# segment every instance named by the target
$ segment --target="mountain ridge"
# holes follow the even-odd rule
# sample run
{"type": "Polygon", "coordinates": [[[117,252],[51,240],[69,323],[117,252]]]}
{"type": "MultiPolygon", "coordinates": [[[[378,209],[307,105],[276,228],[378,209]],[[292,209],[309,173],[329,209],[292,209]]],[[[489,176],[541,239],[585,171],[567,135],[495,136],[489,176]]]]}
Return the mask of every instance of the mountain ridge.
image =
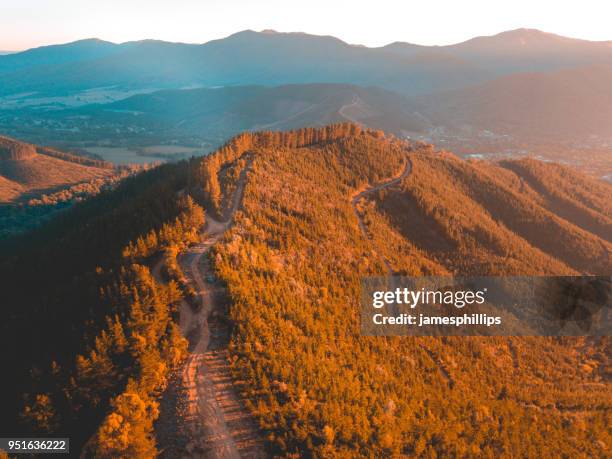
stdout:
{"type": "Polygon", "coordinates": [[[322,38],[331,38],[350,46],[364,47],[371,49],[378,49],[396,45],[418,46],[424,48],[439,48],[452,47],[482,40],[492,40],[509,37],[515,38],[528,37],[545,37],[554,40],[570,41],[588,43],[598,43],[612,46],[612,40],[592,40],[574,37],[570,37],[534,28],[517,28],[503,31],[490,35],[475,36],[462,41],[440,45],[425,45],[414,42],[394,41],[385,45],[375,46],[369,46],[357,43],[353,44],[329,34],[322,35],[299,31],[284,32],[271,29],[263,29],[259,31],[252,29],[244,29],[219,38],[214,38],[204,42],[190,42],[172,41],[150,38],[146,38],[121,42],[116,42],[97,37],[89,37],[61,43],[42,45],[18,51],[7,51],[13,53],[24,53],[47,48],[90,43],[99,43],[117,46],[150,41],[154,42],[180,44],[200,46],[238,36],[255,36],[264,35],[317,37],[322,38]]]}
{"type": "MultiPolygon", "coordinates": [[[[508,50],[515,50],[515,37],[526,32],[515,31],[488,37],[480,37],[453,45],[431,46],[396,44],[371,48],[347,43],[335,37],[314,35],[304,33],[260,32],[247,30],[201,44],[175,43],[157,40],[135,41],[117,44],[91,39],[60,45],[48,46],[0,57],[0,80],[3,84],[2,95],[30,91],[75,91],[107,86],[142,88],[146,87],[175,88],[193,85],[209,86],[246,84],[345,83],[378,86],[406,94],[423,94],[462,87],[501,74],[519,71],[554,69],[606,59],[612,60],[612,48],[609,43],[569,39],[562,45],[573,44],[568,52],[560,52],[557,36],[531,30],[528,36],[536,36],[534,51],[524,56],[516,55],[506,62],[508,50]]],[[[530,47],[521,46],[522,52],[530,47]]]]}
{"type": "Polygon", "coordinates": [[[612,139],[612,128],[608,121],[612,115],[612,62],[607,65],[601,64],[544,72],[527,72],[508,75],[474,86],[446,92],[421,100],[421,108],[446,126],[472,126],[497,133],[511,134],[517,138],[562,141],[583,141],[594,135],[612,139]]]}
{"type": "Polygon", "coordinates": [[[528,337],[428,337],[376,339],[359,334],[359,294],[362,279],[388,273],[403,275],[562,275],[609,272],[612,260],[601,256],[612,249],[609,241],[571,223],[579,211],[591,214],[590,228],[600,233],[611,225],[612,210],[606,200],[612,185],[594,181],[563,166],[540,163],[462,161],[454,155],[350,123],[284,132],[240,133],[207,157],[163,165],[127,179],[113,189],[69,209],[60,218],[31,233],[5,243],[7,257],[0,259],[1,277],[6,280],[1,339],[3,350],[19,339],[31,344],[0,355],[15,371],[5,390],[0,422],[7,432],[19,429],[18,412],[29,426],[53,432],[70,431],[75,451],[86,442],[105,457],[154,457],[158,452],[153,425],[169,380],[169,368],[181,372],[188,348],[170,311],[190,294],[179,287],[168,288],[150,273],[160,255],[171,262],[181,250],[209,239],[197,234],[205,219],[238,207],[233,197],[240,194],[241,202],[226,233],[212,249],[205,268],[214,286],[227,287],[227,306],[210,320],[233,325],[227,351],[251,414],[258,419],[269,456],[303,453],[314,457],[478,456],[499,457],[510,451],[519,456],[552,455],[564,450],[569,456],[605,456],[605,443],[592,440],[607,435],[611,391],[607,374],[609,343],[599,339],[528,337]],[[114,432],[130,429],[124,442],[113,441],[114,432]],[[370,193],[358,194],[381,182],[391,185],[370,193]],[[36,379],[29,370],[33,361],[40,370],[36,379]]]}

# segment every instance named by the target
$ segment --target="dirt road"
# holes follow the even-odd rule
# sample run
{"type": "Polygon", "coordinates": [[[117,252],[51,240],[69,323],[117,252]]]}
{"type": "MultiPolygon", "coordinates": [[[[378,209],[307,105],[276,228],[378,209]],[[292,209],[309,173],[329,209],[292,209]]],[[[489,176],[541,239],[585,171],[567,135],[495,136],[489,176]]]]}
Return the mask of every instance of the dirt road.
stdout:
{"type": "MultiPolygon", "coordinates": [[[[369,187],[362,191],[356,193],[351,199],[351,203],[355,214],[358,220],[359,227],[364,236],[369,240],[373,242],[372,238],[368,233],[367,228],[363,221],[361,214],[360,214],[357,206],[360,200],[371,194],[383,189],[399,184],[402,180],[410,174],[412,170],[412,164],[408,158],[406,158],[406,162],[404,168],[400,174],[389,180],[369,187]]],[[[378,257],[382,259],[387,271],[387,275],[393,275],[393,270],[388,260],[382,256],[379,250],[374,247],[374,251],[378,257]]]]}
{"type": "MultiPolygon", "coordinates": [[[[180,374],[175,376],[175,403],[167,402],[166,416],[179,416],[172,435],[165,432],[160,442],[163,449],[161,457],[179,457],[228,459],[241,458],[266,458],[261,436],[255,421],[245,407],[238,391],[233,382],[227,356],[227,346],[230,335],[230,328],[227,319],[227,305],[225,291],[214,278],[208,258],[204,256],[232,224],[234,214],[241,202],[249,164],[241,174],[231,207],[226,213],[226,219],[219,221],[207,215],[201,242],[191,247],[177,258],[180,266],[200,298],[201,304],[195,308],[184,301],[180,310],[180,329],[189,342],[190,354],[180,374]]],[[[162,416],[164,413],[164,404],[162,400],[162,416]]]]}
{"type": "Polygon", "coordinates": [[[351,103],[343,105],[338,111],[339,114],[347,120],[354,123],[358,124],[362,124],[357,120],[350,115],[346,113],[346,110],[351,108],[354,107],[359,107],[360,103],[362,103],[362,102],[357,95],[354,95],[352,101],[351,99],[351,103]]]}

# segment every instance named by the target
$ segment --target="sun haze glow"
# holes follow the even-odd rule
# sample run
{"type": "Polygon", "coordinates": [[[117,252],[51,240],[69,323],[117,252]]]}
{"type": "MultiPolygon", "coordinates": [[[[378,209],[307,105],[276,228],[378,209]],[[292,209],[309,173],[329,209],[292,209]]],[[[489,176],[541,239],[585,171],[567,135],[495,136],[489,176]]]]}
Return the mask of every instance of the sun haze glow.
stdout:
{"type": "Polygon", "coordinates": [[[350,43],[379,46],[395,41],[441,45],[459,42],[480,35],[491,35],[502,31],[524,27],[533,28],[571,37],[593,40],[612,40],[609,24],[609,4],[599,0],[570,1],[566,2],[529,0],[504,1],[468,0],[462,2],[434,0],[415,2],[404,0],[352,0],[312,0],[308,1],[276,0],[128,0],[83,1],[79,0],[1,0],[0,27],[0,50],[19,50],[42,45],[60,43],[94,37],[116,42],[153,38],[161,40],[200,43],[226,36],[244,29],[273,29],[284,32],[299,31],[322,35],[333,35],[350,43]]]}

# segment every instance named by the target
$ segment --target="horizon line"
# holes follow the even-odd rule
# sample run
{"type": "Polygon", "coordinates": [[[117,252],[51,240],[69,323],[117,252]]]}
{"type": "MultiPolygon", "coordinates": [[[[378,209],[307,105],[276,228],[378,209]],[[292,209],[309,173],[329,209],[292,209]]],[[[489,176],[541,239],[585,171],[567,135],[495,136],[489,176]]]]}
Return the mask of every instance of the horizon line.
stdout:
{"type": "Polygon", "coordinates": [[[608,43],[612,44],[612,39],[602,40],[592,40],[581,38],[567,36],[534,28],[520,27],[518,28],[505,30],[491,35],[477,35],[462,41],[439,45],[428,45],[398,40],[379,46],[370,46],[357,43],[350,43],[336,36],[327,34],[316,34],[300,31],[295,31],[285,32],[267,28],[258,31],[253,29],[244,29],[219,38],[215,38],[202,42],[195,42],[175,41],[152,38],[146,38],[117,42],[98,37],[85,37],[66,42],[42,44],[28,48],[15,50],[0,50],[0,56],[15,54],[46,47],[68,45],[80,42],[89,41],[98,41],[108,43],[119,46],[131,43],[138,43],[150,41],[155,42],[200,46],[213,42],[223,40],[242,33],[250,32],[258,34],[299,35],[318,37],[332,38],[350,46],[372,49],[379,49],[396,44],[404,44],[428,48],[446,47],[459,45],[480,38],[492,38],[503,34],[515,32],[536,32],[542,34],[564,39],[594,43],[608,43]]]}

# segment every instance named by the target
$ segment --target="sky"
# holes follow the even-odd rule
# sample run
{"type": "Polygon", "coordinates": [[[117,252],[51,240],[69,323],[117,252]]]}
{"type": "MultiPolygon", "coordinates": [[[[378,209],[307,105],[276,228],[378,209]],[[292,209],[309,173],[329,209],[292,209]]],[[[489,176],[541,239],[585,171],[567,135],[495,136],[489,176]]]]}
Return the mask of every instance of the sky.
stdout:
{"type": "Polygon", "coordinates": [[[178,42],[201,43],[247,29],[257,30],[272,29],[283,32],[304,32],[320,35],[333,35],[349,43],[380,47],[395,40],[428,45],[442,45],[460,42],[476,36],[489,35],[517,28],[534,28],[561,35],[592,40],[612,40],[610,21],[612,9],[608,0],[515,0],[509,1],[487,0],[368,0],[301,0],[49,0],[0,0],[0,50],[21,50],[41,45],[62,43],[93,37],[115,42],[121,42],[151,38],[178,42]]]}

